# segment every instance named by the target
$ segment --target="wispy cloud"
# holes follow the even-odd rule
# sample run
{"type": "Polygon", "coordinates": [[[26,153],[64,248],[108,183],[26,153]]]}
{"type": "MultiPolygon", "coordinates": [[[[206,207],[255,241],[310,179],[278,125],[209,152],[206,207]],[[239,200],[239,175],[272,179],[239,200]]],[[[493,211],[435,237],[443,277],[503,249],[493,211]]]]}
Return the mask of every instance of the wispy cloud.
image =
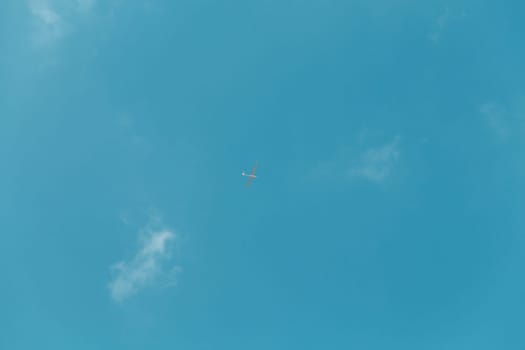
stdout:
{"type": "Polygon", "coordinates": [[[517,93],[498,101],[490,100],[484,103],[479,106],[479,112],[483,118],[485,124],[497,140],[504,142],[517,142],[523,140],[523,135],[525,132],[525,95],[521,93],[517,93]]]}
{"type": "Polygon", "coordinates": [[[492,102],[486,102],[480,106],[479,112],[483,115],[488,126],[500,140],[507,140],[510,136],[510,130],[508,118],[507,113],[504,108],[500,105],[496,103],[492,102]]]}
{"type": "Polygon", "coordinates": [[[54,44],[65,37],[65,34],[69,32],[74,27],[74,23],[79,19],[79,16],[84,16],[91,12],[95,6],[96,0],[26,0],[29,11],[32,16],[34,29],[32,34],[34,43],[41,46],[49,46],[54,44]]]}
{"type": "Polygon", "coordinates": [[[367,132],[361,132],[357,141],[358,145],[351,147],[342,147],[332,159],[321,162],[307,174],[310,180],[321,181],[327,180],[336,181],[353,181],[361,179],[377,184],[384,183],[392,176],[400,160],[401,155],[400,144],[400,137],[396,136],[388,142],[378,146],[364,146],[368,139],[367,132]]]}
{"type": "Polygon", "coordinates": [[[29,3],[29,8],[35,22],[35,28],[34,39],[37,44],[47,44],[54,41],[62,36],[64,23],[62,18],[48,0],[31,0],[29,3]]]}
{"type": "Polygon", "coordinates": [[[430,37],[431,41],[437,44],[441,39],[445,30],[449,26],[451,22],[458,21],[464,19],[467,15],[464,11],[459,14],[451,12],[448,6],[446,6],[442,13],[438,16],[434,23],[432,32],[430,33],[430,37]]]}
{"type": "Polygon", "coordinates": [[[348,172],[350,178],[363,178],[372,182],[381,183],[385,181],[390,175],[399,159],[400,154],[399,145],[399,136],[396,136],[393,141],[382,146],[374,148],[370,148],[363,152],[360,156],[357,164],[351,167],[348,172]]]}
{"type": "Polygon", "coordinates": [[[113,300],[121,302],[137,293],[142,289],[148,287],[158,284],[173,285],[181,268],[174,263],[174,250],[178,236],[171,229],[163,227],[159,218],[152,217],[146,227],[142,229],[139,235],[140,247],[134,256],[127,261],[120,261],[113,265],[111,269],[114,274],[113,278],[109,285],[110,294],[113,300]]]}

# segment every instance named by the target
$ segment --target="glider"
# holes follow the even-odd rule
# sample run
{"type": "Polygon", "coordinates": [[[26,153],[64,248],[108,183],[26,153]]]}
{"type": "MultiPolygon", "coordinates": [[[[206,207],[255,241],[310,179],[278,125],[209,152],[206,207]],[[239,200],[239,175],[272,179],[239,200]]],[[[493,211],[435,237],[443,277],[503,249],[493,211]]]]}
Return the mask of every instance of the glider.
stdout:
{"type": "Polygon", "coordinates": [[[248,177],[248,181],[246,185],[248,187],[249,187],[251,183],[257,176],[254,174],[256,174],[256,170],[258,165],[258,162],[256,162],[254,167],[251,173],[252,174],[248,174],[243,171],[242,174],[242,176],[248,177]]]}

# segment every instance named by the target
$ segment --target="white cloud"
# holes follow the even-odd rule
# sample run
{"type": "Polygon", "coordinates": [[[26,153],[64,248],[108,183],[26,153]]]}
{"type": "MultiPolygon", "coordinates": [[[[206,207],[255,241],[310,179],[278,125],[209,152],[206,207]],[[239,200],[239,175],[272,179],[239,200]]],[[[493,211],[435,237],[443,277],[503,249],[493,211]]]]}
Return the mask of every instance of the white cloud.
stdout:
{"type": "Polygon", "coordinates": [[[39,44],[47,44],[54,41],[62,36],[64,23],[62,18],[52,6],[49,1],[43,0],[31,0],[29,3],[29,8],[34,19],[35,23],[35,27],[34,40],[39,44]]]}
{"type": "Polygon", "coordinates": [[[113,280],[109,283],[110,294],[114,301],[121,302],[140,291],[141,289],[159,284],[174,285],[176,276],[180,273],[181,268],[173,263],[174,257],[173,252],[177,236],[172,230],[164,228],[159,228],[159,219],[153,218],[147,226],[140,232],[140,247],[138,251],[130,260],[118,262],[111,267],[114,274],[113,280]]]}
{"type": "Polygon", "coordinates": [[[388,178],[399,159],[400,154],[399,145],[399,137],[395,137],[393,141],[387,144],[377,148],[371,148],[362,153],[359,158],[357,164],[351,167],[348,173],[351,178],[363,178],[370,181],[378,183],[382,183],[388,178]]]}

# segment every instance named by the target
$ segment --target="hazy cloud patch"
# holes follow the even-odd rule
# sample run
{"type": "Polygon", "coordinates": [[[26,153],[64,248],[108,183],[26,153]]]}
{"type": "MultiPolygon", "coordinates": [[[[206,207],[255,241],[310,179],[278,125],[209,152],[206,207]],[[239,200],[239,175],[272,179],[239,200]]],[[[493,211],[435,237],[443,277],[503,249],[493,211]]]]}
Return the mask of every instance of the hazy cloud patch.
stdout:
{"type": "Polygon", "coordinates": [[[431,41],[435,44],[439,43],[443,37],[444,33],[451,23],[459,21],[465,19],[467,16],[466,12],[461,12],[459,13],[451,11],[447,5],[443,11],[436,19],[433,24],[433,28],[429,36],[431,41]]]}
{"type": "Polygon", "coordinates": [[[517,94],[502,102],[498,101],[490,100],[483,103],[479,106],[479,111],[487,128],[491,131],[495,138],[500,141],[511,141],[516,142],[522,140],[525,133],[525,95],[521,94],[517,94]]]}
{"type": "Polygon", "coordinates": [[[31,0],[29,3],[29,9],[33,17],[35,29],[33,40],[38,44],[48,44],[53,42],[63,36],[64,24],[63,18],[59,14],[55,8],[49,1],[43,0],[31,0]]]}
{"type": "Polygon", "coordinates": [[[116,121],[117,126],[120,130],[126,141],[129,142],[130,146],[134,147],[136,151],[146,154],[150,151],[151,145],[147,142],[146,138],[142,136],[139,132],[140,128],[137,124],[136,120],[129,115],[124,113],[119,116],[116,121]]]}
{"type": "Polygon", "coordinates": [[[81,12],[87,12],[91,11],[94,8],[95,4],[95,0],[76,0],[76,2],[77,10],[81,12]]]}
{"type": "Polygon", "coordinates": [[[488,102],[481,105],[479,111],[483,115],[488,126],[500,140],[507,140],[510,136],[510,130],[507,113],[504,108],[500,105],[492,102],[488,102]]]}
{"type": "Polygon", "coordinates": [[[74,24],[79,20],[81,16],[85,16],[92,12],[96,4],[96,0],[26,0],[29,11],[33,19],[33,29],[32,38],[35,44],[41,46],[49,46],[58,42],[66,36],[75,26],[74,24]]]}
{"type": "Polygon", "coordinates": [[[348,172],[350,178],[363,178],[372,182],[381,183],[385,181],[391,174],[400,157],[399,142],[399,138],[397,135],[393,141],[381,146],[367,149],[360,155],[356,165],[352,166],[351,167],[348,172]]]}

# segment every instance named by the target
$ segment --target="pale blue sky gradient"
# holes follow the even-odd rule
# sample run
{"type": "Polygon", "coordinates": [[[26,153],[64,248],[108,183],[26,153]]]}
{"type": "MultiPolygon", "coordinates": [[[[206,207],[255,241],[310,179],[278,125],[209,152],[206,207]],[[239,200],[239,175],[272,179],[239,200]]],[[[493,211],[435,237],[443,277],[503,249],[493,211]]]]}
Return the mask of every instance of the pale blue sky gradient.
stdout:
{"type": "Polygon", "coordinates": [[[259,1],[163,0],[8,0],[0,3],[0,271],[0,349],[40,349],[287,349],[520,350],[524,348],[525,296],[525,199],[525,69],[525,4],[518,1],[263,0],[259,1]],[[259,160],[259,177],[248,190],[241,174],[259,160]]]}

